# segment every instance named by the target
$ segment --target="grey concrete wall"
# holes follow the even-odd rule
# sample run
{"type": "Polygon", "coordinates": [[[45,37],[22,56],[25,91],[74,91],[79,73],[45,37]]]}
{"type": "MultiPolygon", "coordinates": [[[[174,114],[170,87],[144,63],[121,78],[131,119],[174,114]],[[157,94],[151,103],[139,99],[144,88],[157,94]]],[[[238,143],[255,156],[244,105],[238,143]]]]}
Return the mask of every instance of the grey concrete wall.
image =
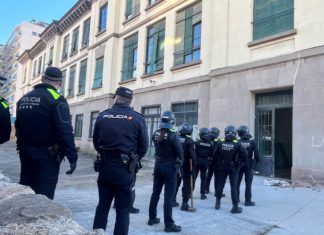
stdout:
{"type": "MultiPolygon", "coordinates": [[[[297,73],[294,89],[294,98],[293,102],[294,106],[293,113],[293,173],[292,178],[315,183],[318,182],[324,184],[324,108],[324,65],[324,56],[322,53],[321,55],[301,58],[299,62],[299,69],[297,73]]],[[[321,53],[320,47],[318,52],[321,53]]]]}
{"type": "Polygon", "coordinates": [[[189,80],[178,82],[172,86],[166,85],[159,86],[155,86],[151,88],[147,88],[136,92],[133,102],[134,109],[141,112],[141,107],[161,104],[161,112],[167,110],[171,110],[171,104],[179,102],[198,101],[198,126],[204,126],[209,127],[209,105],[210,93],[209,80],[200,81],[198,77],[198,80],[193,82],[189,80]]]}

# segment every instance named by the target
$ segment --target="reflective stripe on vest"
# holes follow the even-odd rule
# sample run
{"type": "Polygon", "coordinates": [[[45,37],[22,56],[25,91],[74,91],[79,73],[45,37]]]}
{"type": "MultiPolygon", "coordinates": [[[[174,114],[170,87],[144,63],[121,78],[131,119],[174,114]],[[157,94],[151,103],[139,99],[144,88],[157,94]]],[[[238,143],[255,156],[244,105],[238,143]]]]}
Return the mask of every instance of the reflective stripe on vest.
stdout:
{"type": "Polygon", "coordinates": [[[56,101],[61,95],[57,92],[54,90],[50,88],[47,88],[47,89],[51,94],[56,101]]]}
{"type": "Polygon", "coordinates": [[[2,101],[1,103],[6,110],[9,106],[6,102],[2,101]]]}

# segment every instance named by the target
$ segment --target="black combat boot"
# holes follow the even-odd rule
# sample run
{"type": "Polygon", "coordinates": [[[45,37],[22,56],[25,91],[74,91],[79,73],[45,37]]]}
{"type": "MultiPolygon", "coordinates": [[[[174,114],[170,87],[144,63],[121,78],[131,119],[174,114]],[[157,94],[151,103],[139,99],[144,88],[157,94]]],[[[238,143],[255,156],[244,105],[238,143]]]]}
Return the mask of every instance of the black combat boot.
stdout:
{"type": "Polygon", "coordinates": [[[181,208],[182,211],[188,211],[189,210],[189,206],[188,203],[182,203],[181,208]]]}
{"type": "Polygon", "coordinates": [[[181,232],[181,228],[182,230],[181,226],[178,226],[174,224],[171,225],[166,227],[165,227],[164,231],[167,232],[181,232]]]}
{"type": "Polygon", "coordinates": [[[140,210],[138,208],[132,207],[131,206],[129,213],[131,213],[135,214],[139,213],[140,210]]]}
{"type": "Polygon", "coordinates": [[[147,224],[151,226],[155,224],[159,224],[160,222],[160,218],[155,218],[151,219],[152,218],[149,219],[147,224]]]}
{"type": "Polygon", "coordinates": [[[221,200],[220,199],[216,199],[215,209],[218,210],[220,209],[221,200]]]}
{"type": "Polygon", "coordinates": [[[201,198],[199,199],[203,200],[207,199],[206,195],[205,194],[201,194],[201,198]]]}
{"type": "Polygon", "coordinates": [[[247,206],[255,206],[255,202],[251,201],[246,201],[244,205],[247,206]]]}
{"type": "Polygon", "coordinates": [[[242,212],[242,208],[237,206],[239,205],[237,204],[233,204],[233,209],[232,207],[231,211],[232,214],[241,213],[242,212]]]}
{"type": "Polygon", "coordinates": [[[180,205],[179,204],[177,201],[173,201],[172,203],[172,207],[176,207],[180,205]]]}

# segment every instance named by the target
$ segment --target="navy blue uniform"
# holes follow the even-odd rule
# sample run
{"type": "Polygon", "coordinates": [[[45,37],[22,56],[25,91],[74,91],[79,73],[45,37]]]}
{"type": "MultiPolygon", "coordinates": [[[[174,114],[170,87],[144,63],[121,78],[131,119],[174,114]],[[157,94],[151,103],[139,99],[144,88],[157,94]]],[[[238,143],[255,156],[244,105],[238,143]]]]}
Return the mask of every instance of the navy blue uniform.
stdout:
{"type": "Polygon", "coordinates": [[[195,180],[200,172],[201,183],[200,188],[200,193],[203,197],[205,195],[206,191],[207,175],[206,175],[209,163],[210,163],[212,157],[213,151],[213,144],[211,141],[203,140],[199,140],[195,142],[195,147],[196,151],[197,161],[195,169],[195,180]]]}
{"type": "Polygon", "coordinates": [[[5,99],[3,99],[0,95],[0,144],[7,142],[10,139],[11,125],[10,115],[9,106],[5,99]]]}
{"type": "Polygon", "coordinates": [[[93,142],[95,149],[99,152],[103,159],[103,163],[100,168],[98,178],[99,202],[96,210],[96,214],[94,220],[93,229],[101,228],[105,230],[107,225],[107,219],[112,200],[115,196],[116,220],[114,234],[128,234],[129,222],[129,211],[131,204],[132,185],[134,180],[134,173],[129,172],[127,165],[122,163],[121,154],[130,155],[132,152],[139,155],[140,159],[144,156],[148,148],[148,139],[147,130],[143,116],[135,111],[126,104],[114,104],[112,108],[100,113],[95,124],[93,136],[93,142]]]}
{"type": "Polygon", "coordinates": [[[248,153],[248,158],[246,164],[244,164],[242,168],[239,169],[238,178],[238,185],[237,183],[238,189],[238,198],[239,200],[240,190],[240,186],[244,173],[245,179],[245,203],[250,203],[251,201],[252,195],[251,190],[253,178],[253,171],[255,164],[259,162],[259,154],[256,142],[252,139],[251,140],[252,136],[249,134],[244,134],[239,141],[247,151],[248,153]]]}
{"type": "Polygon", "coordinates": [[[227,176],[229,176],[231,189],[231,194],[232,202],[234,205],[238,203],[237,194],[237,181],[239,162],[245,162],[247,157],[247,153],[243,146],[233,137],[227,135],[224,140],[218,144],[215,150],[213,158],[213,163],[216,167],[216,171],[218,179],[218,183],[216,196],[219,201],[221,199],[226,180],[227,176]]]}
{"type": "Polygon", "coordinates": [[[151,196],[149,208],[149,218],[152,220],[156,219],[157,213],[157,205],[159,201],[160,194],[164,185],[165,186],[164,199],[164,219],[165,227],[171,227],[175,224],[172,218],[172,203],[176,188],[177,180],[177,176],[176,157],[183,161],[183,151],[179,137],[177,133],[172,129],[158,129],[153,135],[152,139],[154,143],[155,149],[155,158],[156,158],[154,170],[153,188],[153,192],[151,196]],[[163,138],[159,143],[160,134],[163,134],[163,138]]]}
{"type": "Polygon", "coordinates": [[[62,156],[67,156],[70,163],[76,163],[78,157],[74,142],[73,130],[72,128],[69,107],[64,97],[59,94],[53,86],[43,83],[35,86],[33,91],[29,92],[20,99],[17,104],[17,117],[15,123],[16,127],[17,143],[21,164],[20,184],[29,186],[38,194],[46,195],[48,198],[53,199],[58,178],[60,163],[53,154],[50,154],[49,147],[57,145],[59,148],[62,156]]]}
{"type": "Polygon", "coordinates": [[[190,194],[190,179],[191,175],[194,179],[194,171],[196,163],[196,155],[194,142],[190,136],[186,135],[181,135],[180,138],[184,153],[184,161],[182,167],[183,173],[183,177],[182,196],[183,198],[182,205],[186,207],[189,200],[190,194]],[[190,170],[190,158],[192,161],[192,173],[190,170]]]}
{"type": "MultiPolygon", "coordinates": [[[[215,191],[214,192],[216,197],[217,178],[216,177],[215,171],[215,167],[211,162],[208,167],[207,175],[206,192],[207,193],[209,193],[210,189],[210,183],[213,176],[214,175],[215,175],[214,180],[214,187],[215,191]]],[[[222,139],[217,138],[213,140],[212,139],[213,147],[215,149],[217,145],[221,140],[222,139]]],[[[214,150],[212,151],[214,152],[214,150]]]]}

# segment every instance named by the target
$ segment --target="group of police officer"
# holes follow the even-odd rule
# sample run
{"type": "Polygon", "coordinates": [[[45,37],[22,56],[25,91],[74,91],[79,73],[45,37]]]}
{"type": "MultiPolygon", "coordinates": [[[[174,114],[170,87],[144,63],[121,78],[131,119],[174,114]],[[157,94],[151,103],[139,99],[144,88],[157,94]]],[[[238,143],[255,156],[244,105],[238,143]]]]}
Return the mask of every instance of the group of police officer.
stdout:
{"type": "MultiPolygon", "coordinates": [[[[175,120],[174,113],[166,110],[161,117],[160,128],[154,132],[152,139],[155,149],[155,162],[153,182],[153,190],[150,201],[148,225],[158,224],[160,220],[157,216],[157,206],[161,192],[164,185],[164,223],[166,232],[181,232],[181,226],[176,225],[172,217],[172,207],[177,206],[176,197],[178,189],[182,180],[182,200],[181,211],[194,211],[192,202],[190,207],[188,203],[193,197],[194,183],[199,173],[201,179],[200,192],[202,200],[206,199],[212,176],[215,175],[214,184],[216,200],[215,209],[219,209],[227,176],[229,176],[231,188],[231,195],[233,204],[232,213],[239,213],[243,210],[238,206],[240,183],[244,173],[246,186],[245,193],[245,206],[255,206],[251,199],[251,187],[253,176],[253,168],[259,160],[256,145],[246,126],[242,126],[237,129],[232,126],[225,127],[225,139],[219,138],[219,130],[215,128],[201,128],[199,132],[199,140],[195,141],[191,137],[193,130],[193,126],[185,122],[178,131],[174,129],[175,120]],[[236,137],[238,131],[240,139],[236,137]]],[[[70,165],[70,170],[65,174],[72,174],[76,168],[78,157],[74,141],[72,124],[68,105],[66,100],[58,91],[62,84],[62,71],[55,67],[48,67],[42,77],[42,83],[35,86],[33,90],[22,97],[17,103],[16,122],[17,149],[21,163],[20,184],[30,186],[36,193],[42,194],[53,200],[61,162],[66,155],[70,165]]],[[[111,108],[101,112],[96,120],[93,135],[93,144],[99,155],[95,165],[95,170],[99,172],[97,183],[99,195],[99,201],[94,218],[93,229],[106,229],[108,215],[113,198],[115,202],[116,218],[114,234],[128,234],[130,212],[137,213],[138,209],[134,208],[136,172],[140,169],[140,161],[146,153],[148,148],[148,136],[144,118],[141,114],[134,111],[130,106],[133,96],[133,91],[124,87],[119,87],[116,91],[114,96],[115,102],[111,108]]],[[[1,123],[0,144],[10,139],[10,120],[9,107],[5,100],[0,97],[0,117],[1,123]]]]}

